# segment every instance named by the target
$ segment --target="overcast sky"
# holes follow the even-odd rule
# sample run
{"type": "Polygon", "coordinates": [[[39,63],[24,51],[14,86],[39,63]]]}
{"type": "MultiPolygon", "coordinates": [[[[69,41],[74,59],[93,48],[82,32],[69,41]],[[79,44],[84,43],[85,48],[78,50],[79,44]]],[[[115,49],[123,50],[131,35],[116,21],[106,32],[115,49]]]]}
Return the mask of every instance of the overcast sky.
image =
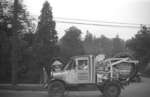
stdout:
{"type": "MultiPolygon", "coordinates": [[[[150,24],[150,0],[48,0],[52,8],[54,18],[55,17],[59,17],[70,18],[81,19],[92,20],[101,21],[112,22],[110,21],[117,22],[133,23],[140,24],[150,24]]],[[[97,37],[103,34],[108,37],[111,38],[115,37],[117,34],[122,38],[126,40],[132,37],[136,34],[139,29],[137,28],[127,28],[111,27],[95,26],[71,24],[68,24],[56,23],[56,29],[60,38],[62,36],[64,35],[64,30],[65,30],[71,26],[75,26],[82,30],[84,36],[87,30],[88,30],[97,37]]],[[[42,7],[44,1],[47,1],[45,0],[24,0],[24,2],[27,6],[27,8],[30,12],[32,15],[36,16],[36,17],[40,15],[40,11],[42,7]]]]}

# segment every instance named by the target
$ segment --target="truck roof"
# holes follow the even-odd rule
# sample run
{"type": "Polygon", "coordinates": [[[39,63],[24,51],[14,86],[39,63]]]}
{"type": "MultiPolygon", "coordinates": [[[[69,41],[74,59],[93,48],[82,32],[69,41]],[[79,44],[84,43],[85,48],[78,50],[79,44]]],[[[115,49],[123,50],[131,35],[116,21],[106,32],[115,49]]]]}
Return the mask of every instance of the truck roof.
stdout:
{"type": "Polygon", "coordinates": [[[74,56],[70,58],[73,59],[81,57],[88,57],[92,56],[93,58],[93,55],[77,55],[79,56],[74,56]]]}

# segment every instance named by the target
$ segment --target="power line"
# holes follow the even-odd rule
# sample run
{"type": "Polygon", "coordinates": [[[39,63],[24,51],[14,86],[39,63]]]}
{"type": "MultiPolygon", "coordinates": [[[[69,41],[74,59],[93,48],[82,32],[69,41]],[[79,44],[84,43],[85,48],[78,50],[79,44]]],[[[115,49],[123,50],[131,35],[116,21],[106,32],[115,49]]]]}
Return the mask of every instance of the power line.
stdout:
{"type": "Polygon", "coordinates": [[[70,21],[60,20],[56,20],[56,22],[60,23],[73,24],[87,25],[96,26],[100,26],[111,27],[115,27],[128,28],[136,28],[136,29],[141,27],[139,26],[124,26],[120,25],[106,24],[95,23],[91,23],[79,22],[70,21]]]}
{"type": "MultiPolygon", "coordinates": [[[[133,23],[121,22],[109,21],[111,22],[106,21],[92,20],[81,19],[69,18],[59,17],[55,17],[56,19],[69,20],[74,21],[78,21],[89,22],[102,23],[106,23],[117,24],[121,24],[132,25],[136,25],[137,26],[142,24],[133,23]]],[[[147,25],[149,25],[148,23],[147,25]]]]}

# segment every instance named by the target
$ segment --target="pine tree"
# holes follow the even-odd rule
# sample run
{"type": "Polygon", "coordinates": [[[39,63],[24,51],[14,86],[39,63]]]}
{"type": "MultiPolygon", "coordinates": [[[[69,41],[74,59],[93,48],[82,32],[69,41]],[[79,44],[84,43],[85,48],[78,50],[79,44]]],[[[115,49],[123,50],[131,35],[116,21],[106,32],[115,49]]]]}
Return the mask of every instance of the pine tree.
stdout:
{"type": "Polygon", "coordinates": [[[2,13],[0,17],[0,48],[0,68],[2,73],[1,73],[0,77],[6,81],[6,79],[10,79],[11,76],[10,73],[12,73],[12,83],[15,85],[17,83],[18,69],[20,69],[21,66],[22,65],[17,62],[23,63],[21,62],[20,62],[22,58],[22,53],[21,49],[24,49],[22,38],[23,34],[29,32],[31,32],[31,20],[29,20],[29,15],[21,1],[20,3],[19,0],[10,1],[8,0],[4,0],[4,3],[2,3],[2,6],[0,6],[2,13]],[[9,71],[9,75],[7,72],[9,71]],[[12,66],[12,71],[11,69],[12,66]],[[11,25],[13,26],[10,26],[11,25]],[[9,28],[10,27],[12,28],[9,28]]]}
{"type": "Polygon", "coordinates": [[[57,40],[57,33],[55,29],[55,21],[53,19],[52,13],[52,9],[48,1],[46,1],[43,6],[42,11],[41,9],[41,14],[39,18],[39,21],[37,29],[37,39],[40,41],[50,41],[52,45],[53,44],[56,44],[57,40]]]}
{"type": "MultiPolygon", "coordinates": [[[[50,60],[54,57],[55,57],[57,50],[57,45],[56,47],[57,39],[57,33],[55,29],[55,21],[53,20],[52,9],[48,1],[46,1],[43,5],[43,7],[41,11],[41,15],[40,15],[38,24],[37,29],[36,35],[35,38],[35,53],[37,60],[37,61],[39,65],[43,65],[47,67],[48,65],[48,69],[51,68],[49,67],[51,63],[50,64],[50,60]]],[[[50,71],[49,69],[48,71],[50,71]]]]}
{"type": "Polygon", "coordinates": [[[113,51],[113,56],[117,54],[125,51],[125,42],[121,39],[120,39],[118,35],[113,39],[113,46],[112,53],[113,51]]]}
{"type": "Polygon", "coordinates": [[[95,47],[96,47],[95,42],[95,38],[88,30],[85,37],[85,40],[83,41],[83,45],[85,53],[88,54],[94,54],[95,56],[96,52],[95,47]]]}

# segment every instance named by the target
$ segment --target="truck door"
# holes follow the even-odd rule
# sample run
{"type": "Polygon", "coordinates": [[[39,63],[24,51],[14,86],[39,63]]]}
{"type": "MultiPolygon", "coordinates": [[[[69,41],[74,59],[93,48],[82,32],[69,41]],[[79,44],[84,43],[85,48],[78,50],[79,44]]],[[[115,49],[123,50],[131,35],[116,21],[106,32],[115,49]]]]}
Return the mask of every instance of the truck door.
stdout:
{"type": "Polygon", "coordinates": [[[65,77],[65,81],[71,84],[71,83],[74,84],[72,83],[77,83],[76,80],[77,76],[76,78],[76,68],[75,61],[74,60],[70,60],[66,67],[65,68],[66,73],[65,77]]]}
{"type": "Polygon", "coordinates": [[[77,82],[80,83],[89,83],[90,82],[89,69],[89,57],[80,57],[76,59],[76,63],[77,67],[76,66],[77,73],[76,71],[77,75],[77,82]]]}

